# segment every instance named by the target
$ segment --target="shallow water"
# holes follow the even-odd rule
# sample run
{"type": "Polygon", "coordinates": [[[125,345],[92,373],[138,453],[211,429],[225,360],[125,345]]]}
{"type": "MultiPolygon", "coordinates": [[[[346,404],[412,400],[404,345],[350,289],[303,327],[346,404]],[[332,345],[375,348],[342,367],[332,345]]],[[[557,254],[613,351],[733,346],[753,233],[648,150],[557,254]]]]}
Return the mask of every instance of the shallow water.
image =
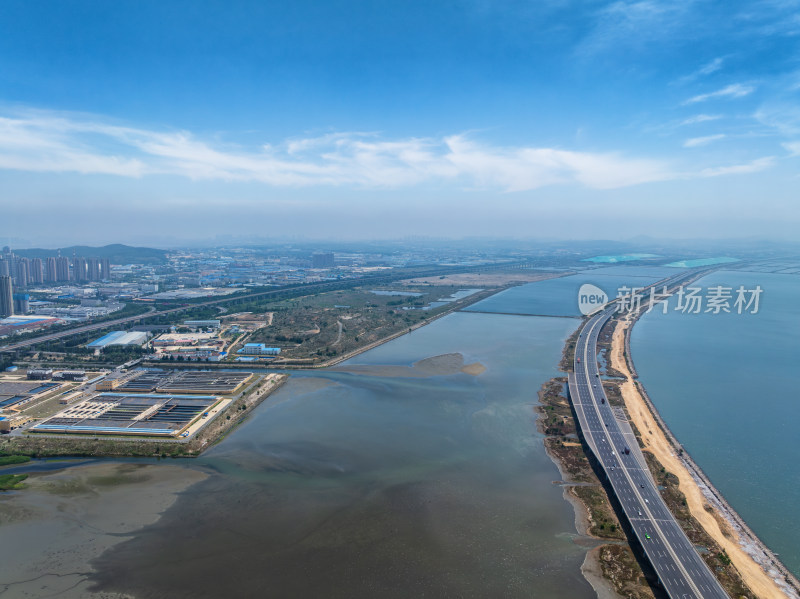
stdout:
{"type": "Polygon", "coordinates": [[[577,324],[576,320],[456,313],[355,358],[342,365],[410,365],[430,356],[461,352],[465,363],[481,362],[487,369],[478,376],[461,373],[444,376],[408,377],[318,371],[293,375],[288,383],[255,411],[249,420],[196,462],[213,474],[184,494],[159,522],[96,559],[98,589],[125,591],[144,597],[268,596],[273,597],[459,597],[591,597],[595,595],[579,572],[586,550],[575,543],[574,510],[563,498],[557,470],[546,455],[535,427],[533,408],[540,385],[555,374],[563,342],[577,324]]]}
{"type": "Polygon", "coordinates": [[[581,313],[578,306],[578,296],[581,286],[586,283],[594,284],[604,291],[609,298],[616,298],[621,287],[641,288],[675,274],[675,269],[666,269],[658,267],[633,267],[617,266],[585,270],[577,274],[530,283],[508,289],[464,309],[468,312],[492,312],[509,314],[580,317],[581,313]]]}

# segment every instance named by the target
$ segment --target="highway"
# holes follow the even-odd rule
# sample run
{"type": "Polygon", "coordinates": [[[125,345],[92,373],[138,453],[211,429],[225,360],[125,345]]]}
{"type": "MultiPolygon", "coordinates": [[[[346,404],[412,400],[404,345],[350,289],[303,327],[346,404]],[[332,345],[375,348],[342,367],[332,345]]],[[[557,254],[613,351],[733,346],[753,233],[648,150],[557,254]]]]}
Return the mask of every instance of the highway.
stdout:
{"type": "Polygon", "coordinates": [[[616,303],[591,317],[584,325],[576,343],[573,374],[569,374],[569,391],[583,437],[605,473],[630,525],[667,594],[674,599],[727,598],[728,596],[690,541],[663,501],[649,471],[629,423],[622,412],[618,416],[608,403],[599,374],[597,359],[597,339],[600,331],[616,310],[616,303]]]}

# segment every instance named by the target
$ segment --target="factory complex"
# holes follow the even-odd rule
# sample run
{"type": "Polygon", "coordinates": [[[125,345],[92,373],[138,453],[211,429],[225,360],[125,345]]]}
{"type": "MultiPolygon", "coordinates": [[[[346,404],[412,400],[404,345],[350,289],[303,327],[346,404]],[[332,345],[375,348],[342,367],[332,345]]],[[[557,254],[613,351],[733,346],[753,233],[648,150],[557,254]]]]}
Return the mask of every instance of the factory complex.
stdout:
{"type": "Polygon", "coordinates": [[[194,421],[209,415],[209,411],[223,400],[215,396],[202,396],[151,394],[102,393],[75,405],[69,407],[53,417],[30,428],[35,432],[101,434],[109,434],[175,436],[182,434],[194,421]]]}
{"type": "Polygon", "coordinates": [[[95,384],[93,389],[88,389],[56,414],[29,428],[33,433],[109,435],[132,435],[179,438],[189,436],[221,412],[231,401],[230,397],[243,390],[254,377],[250,372],[222,373],[203,371],[172,371],[137,369],[128,372],[114,371],[95,384]]]}
{"type": "Polygon", "coordinates": [[[67,403],[66,399],[77,394],[71,393],[75,387],[87,380],[86,371],[79,370],[29,369],[26,374],[18,370],[3,372],[0,376],[0,421],[0,432],[6,433],[27,423],[33,419],[29,410],[58,397],[60,403],[67,403]]]}

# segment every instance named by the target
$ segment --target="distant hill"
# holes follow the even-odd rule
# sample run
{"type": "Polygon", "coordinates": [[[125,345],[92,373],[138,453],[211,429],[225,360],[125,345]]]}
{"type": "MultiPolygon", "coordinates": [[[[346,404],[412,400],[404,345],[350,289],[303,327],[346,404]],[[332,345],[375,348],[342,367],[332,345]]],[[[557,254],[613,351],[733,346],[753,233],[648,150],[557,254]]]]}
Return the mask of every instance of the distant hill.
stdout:
{"type": "Polygon", "coordinates": [[[122,244],[112,244],[100,247],[82,246],[73,246],[57,249],[43,249],[37,248],[14,250],[17,255],[30,258],[44,258],[56,255],[59,250],[62,256],[72,257],[74,255],[82,257],[108,258],[112,264],[127,264],[131,263],[146,264],[161,264],[167,261],[167,251],[153,248],[127,246],[122,244]]]}

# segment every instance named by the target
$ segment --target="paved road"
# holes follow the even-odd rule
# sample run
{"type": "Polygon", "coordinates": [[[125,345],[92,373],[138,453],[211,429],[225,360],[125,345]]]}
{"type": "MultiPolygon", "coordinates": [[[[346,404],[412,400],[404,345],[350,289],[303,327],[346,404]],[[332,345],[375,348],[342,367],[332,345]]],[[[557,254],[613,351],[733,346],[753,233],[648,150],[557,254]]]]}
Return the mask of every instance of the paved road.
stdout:
{"type": "Polygon", "coordinates": [[[576,344],[574,367],[575,374],[569,376],[570,396],[576,411],[583,436],[605,472],[631,526],[668,595],[676,599],[724,598],[728,596],[700,556],[664,503],[651,476],[627,418],[619,418],[609,405],[599,376],[596,345],[599,331],[614,313],[615,305],[588,319],[583,327],[576,344]]]}

